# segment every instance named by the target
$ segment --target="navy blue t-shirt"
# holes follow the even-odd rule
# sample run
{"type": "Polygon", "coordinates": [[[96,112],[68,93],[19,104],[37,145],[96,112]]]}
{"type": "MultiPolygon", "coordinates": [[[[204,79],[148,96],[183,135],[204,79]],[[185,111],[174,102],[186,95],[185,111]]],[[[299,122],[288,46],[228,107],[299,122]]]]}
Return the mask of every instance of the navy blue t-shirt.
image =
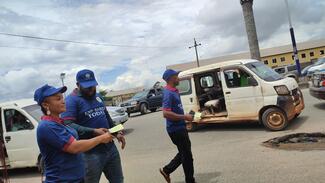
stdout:
{"type": "MultiPolygon", "coordinates": [[[[174,113],[183,115],[185,113],[184,112],[181,101],[180,96],[177,89],[176,88],[172,88],[168,86],[164,88],[163,93],[163,110],[170,111],[174,112],[174,113]]],[[[170,133],[176,132],[177,131],[186,129],[186,124],[184,120],[176,121],[172,121],[168,119],[166,119],[167,132],[170,133]]]]}
{"type": "MultiPolygon", "coordinates": [[[[90,128],[105,128],[107,129],[113,127],[108,120],[107,116],[106,107],[102,98],[99,93],[91,99],[86,99],[80,94],[78,90],[74,90],[70,95],[66,97],[65,101],[66,105],[66,112],[61,114],[61,118],[65,120],[71,120],[78,125],[90,128]]],[[[103,150],[110,148],[113,142],[106,144],[100,144],[90,151],[103,150]]]]}
{"type": "Polygon", "coordinates": [[[54,118],[47,116],[43,116],[38,126],[37,131],[37,140],[40,151],[45,163],[45,169],[46,183],[54,183],[61,182],[59,183],[81,182],[85,175],[85,171],[82,154],[72,154],[65,151],[73,141],[78,138],[77,132],[73,129],[67,126],[63,125],[63,120],[54,118]]]}

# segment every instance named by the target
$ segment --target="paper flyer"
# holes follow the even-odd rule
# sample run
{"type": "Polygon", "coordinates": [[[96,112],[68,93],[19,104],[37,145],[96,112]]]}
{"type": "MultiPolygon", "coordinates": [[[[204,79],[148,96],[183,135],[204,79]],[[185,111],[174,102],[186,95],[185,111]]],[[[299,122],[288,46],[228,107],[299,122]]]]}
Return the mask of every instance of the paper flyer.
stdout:
{"type": "Polygon", "coordinates": [[[202,113],[198,112],[195,112],[194,117],[194,121],[197,121],[201,119],[202,117],[202,113]]]}
{"type": "Polygon", "coordinates": [[[109,132],[112,134],[123,130],[124,128],[125,127],[121,124],[118,125],[117,125],[114,127],[109,129],[109,132]]]}

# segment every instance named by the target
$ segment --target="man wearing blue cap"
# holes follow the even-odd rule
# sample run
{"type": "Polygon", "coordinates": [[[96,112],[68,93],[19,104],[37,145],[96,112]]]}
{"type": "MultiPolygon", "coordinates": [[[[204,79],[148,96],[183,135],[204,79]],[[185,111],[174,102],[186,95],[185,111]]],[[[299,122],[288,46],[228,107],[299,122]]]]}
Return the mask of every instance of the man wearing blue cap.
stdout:
{"type": "MultiPolygon", "coordinates": [[[[81,139],[88,139],[108,132],[108,128],[113,128],[114,124],[104,104],[101,94],[96,93],[96,87],[98,84],[92,71],[84,69],[78,72],[76,78],[78,88],[73,91],[66,99],[67,111],[61,115],[65,122],[66,123],[77,130],[81,139]]],[[[113,141],[107,144],[100,144],[93,149],[84,153],[86,170],[85,183],[98,183],[103,172],[110,183],[123,183],[123,175],[120,157],[119,153],[113,141]]],[[[122,150],[125,146],[125,140],[122,133],[118,133],[116,137],[121,144],[122,142],[122,150]]]]}
{"type": "Polygon", "coordinates": [[[169,69],[164,72],[163,77],[167,84],[163,92],[163,115],[166,119],[167,131],[173,143],[177,146],[178,152],[172,161],[163,168],[159,170],[167,182],[170,183],[170,174],[173,172],[182,164],[185,175],[186,183],[195,183],[194,175],[193,160],[191,149],[191,142],[189,138],[187,130],[185,121],[193,121],[193,116],[189,114],[184,114],[183,108],[181,102],[180,96],[176,87],[179,83],[178,72],[169,69]]]}

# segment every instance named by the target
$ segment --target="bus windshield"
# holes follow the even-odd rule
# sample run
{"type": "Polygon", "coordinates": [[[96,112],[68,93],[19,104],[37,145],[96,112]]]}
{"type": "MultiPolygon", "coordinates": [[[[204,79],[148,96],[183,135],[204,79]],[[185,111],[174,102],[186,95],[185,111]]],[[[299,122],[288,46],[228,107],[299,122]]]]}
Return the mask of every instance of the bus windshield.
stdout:
{"type": "Polygon", "coordinates": [[[279,74],[273,70],[269,67],[260,62],[251,62],[253,63],[249,63],[245,64],[246,66],[262,79],[266,81],[276,81],[284,78],[279,74]]]}

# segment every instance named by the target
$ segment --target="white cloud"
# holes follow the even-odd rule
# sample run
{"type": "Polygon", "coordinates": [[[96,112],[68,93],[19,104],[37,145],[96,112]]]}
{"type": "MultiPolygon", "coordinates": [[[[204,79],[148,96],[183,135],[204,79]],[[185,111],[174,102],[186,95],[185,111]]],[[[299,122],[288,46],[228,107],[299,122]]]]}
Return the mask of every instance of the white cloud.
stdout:
{"type": "MultiPolygon", "coordinates": [[[[5,100],[17,98],[31,97],[35,88],[43,84],[61,85],[59,76],[62,71],[67,74],[65,81],[70,90],[75,87],[75,75],[77,71],[86,68],[94,70],[101,86],[116,90],[145,85],[152,86],[155,81],[160,79],[162,73],[167,65],[194,60],[195,56],[193,49],[189,50],[188,46],[193,45],[193,37],[203,44],[199,48],[200,58],[207,58],[234,52],[244,51],[248,49],[241,8],[239,0],[182,0],[178,1],[166,0],[161,1],[151,0],[130,0],[122,1],[86,0],[80,1],[68,0],[47,0],[41,2],[34,0],[28,2],[13,0],[4,2],[0,5],[0,29],[4,32],[32,35],[61,39],[127,45],[150,46],[166,46],[162,48],[154,48],[148,49],[138,48],[109,47],[72,44],[13,37],[8,37],[1,35],[0,51],[1,55],[0,68],[0,74],[3,79],[0,83],[0,100],[5,100]],[[3,48],[2,46],[11,46],[41,48],[47,50],[3,48]],[[121,67],[127,70],[108,76],[103,74],[121,67]]],[[[255,0],[254,6],[257,29],[261,47],[270,47],[290,43],[286,15],[282,1],[255,0]]],[[[314,38],[322,38],[324,34],[323,26],[325,22],[324,2],[317,0],[297,0],[290,2],[293,21],[298,41],[303,41],[314,38]]]]}

